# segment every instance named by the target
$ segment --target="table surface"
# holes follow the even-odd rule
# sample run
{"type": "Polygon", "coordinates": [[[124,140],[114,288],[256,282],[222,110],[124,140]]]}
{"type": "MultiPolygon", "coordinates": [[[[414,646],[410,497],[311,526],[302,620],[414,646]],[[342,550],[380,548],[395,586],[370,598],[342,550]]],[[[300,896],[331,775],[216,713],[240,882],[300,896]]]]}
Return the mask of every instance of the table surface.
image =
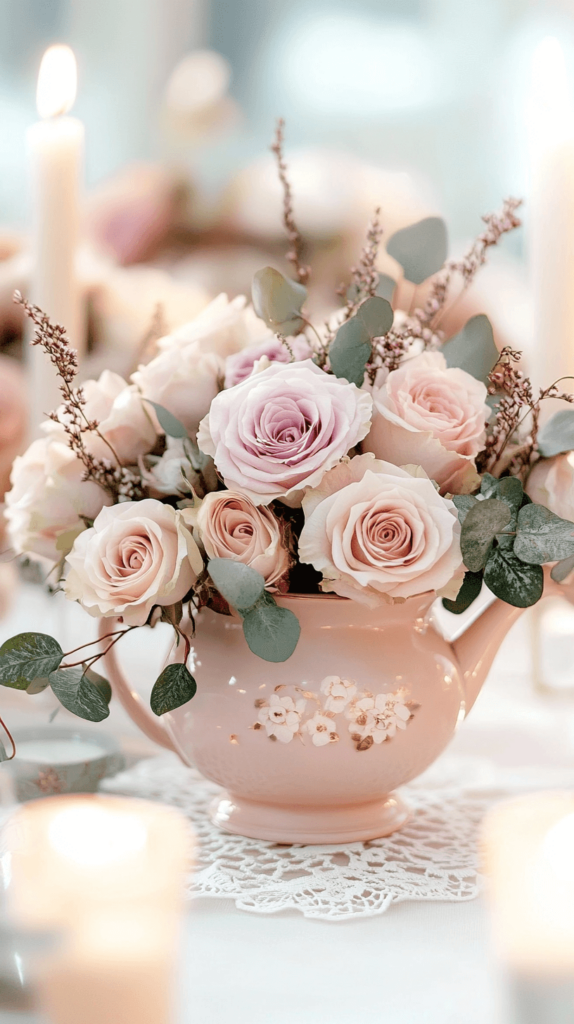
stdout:
{"type": "MultiPolygon", "coordinates": [[[[402,903],[377,917],[341,922],[309,920],[294,912],[265,916],[240,912],[230,900],[199,899],[189,906],[182,946],[178,1006],[178,1024],[220,1024],[228,1020],[238,1024],[390,1024],[505,1024],[501,984],[489,944],[487,911],[483,897],[468,903],[402,903]]],[[[574,697],[539,694],[533,685],[531,660],[532,612],[527,612],[508,635],[470,718],[455,737],[447,753],[490,758],[503,766],[569,766],[574,764],[574,697]]],[[[53,634],[69,649],[95,635],[95,622],[60,596],[48,599],[39,587],[22,583],[15,594],[11,610],[0,623],[0,643],[18,631],[36,629],[53,634]]],[[[46,722],[56,703],[50,691],[34,696],[2,688],[0,712],[13,727],[46,722]]],[[[151,684],[150,659],[160,664],[170,636],[167,630],[144,631],[123,641],[126,668],[151,684]]],[[[159,749],[142,736],[115,702],[105,728],[117,736],[130,760],[155,754],[159,749]]],[[[78,721],[62,709],[58,723],[78,721]]]]}

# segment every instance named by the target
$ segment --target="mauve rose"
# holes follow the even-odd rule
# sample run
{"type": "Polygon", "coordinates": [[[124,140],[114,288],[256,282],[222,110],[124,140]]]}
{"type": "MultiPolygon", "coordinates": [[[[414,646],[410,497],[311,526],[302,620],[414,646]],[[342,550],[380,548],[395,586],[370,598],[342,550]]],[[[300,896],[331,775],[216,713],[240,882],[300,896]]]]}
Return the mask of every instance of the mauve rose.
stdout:
{"type": "Polygon", "coordinates": [[[442,493],[469,493],[480,485],[474,459],[485,443],[485,427],[490,411],[486,403],[487,391],[486,386],[460,368],[448,368],[444,356],[438,352],[424,352],[389,374],[382,386],[373,390],[374,415],[371,429],[362,446],[363,450],[373,452],[376,457],[398,465],[419,464],[439,486],[442,493]]]}
{"type": "MultiPolygon", "coordinates": [[[[269,338],[255,345],[251,345],[227,359],[224,386],[230,388],[245,379],[253,372],[255,364],[264,356],[271,362],[291,363],[291,354],[284,344],[274,335],[269,338]]],[[[310,346],[305,338],[301,336],[289,340],[289,346],[297,362],[310,357],[311,353],[310,346]]]]}
{"type": "MultiPolygon", "coordinates": [[[[228,558],[248,565],[264,577],[267,590],[275,590],[277,582],[285,575],[291,560],[284,539],[284,531],[274,514],[267,507],[258,507],[244,494],[232,491],[220,491],[208,494],[203,500],[195,518],[200,537],[209,558],[228,558]]],[[[190,522],[189,510],[182,510],[186,521],[190,522]]]]}
{"type": "Polygon", "coordinates": [[[110,504],[111,499],[97,483],[83,480],[85,468],[69,448],[62,428],[54,424],[54,430],[50,436],[36,439],[23,455],[15,458],[11,478],[12,488],[5,496],[6,505],[4,514],[8,524],[8,535],[11,545],[18,554],[27,553],[57,562],[72,546],[74,534],[83,530],[85,526],[82,516],[93,520],[104,506],[110,504]]]}
{"type": "MultiPolygon", "coordinates": [[[[82,384],[85,400],[84,412],[89,420],[97,420],[100,436],[94,432],[85,431],[84,440],[86,447],[94,456],[112,461],[114,457],[109,445],[123,464],[135,464],[139,456],[152,450],[158,438],[150,414],[144,407],[141,396],[135,386],[127,384],[120,375],[105,369],[97,380],[87,380],[82,384]]],[[[42,427],[49,435],[54,428],[59,431],[59,427],[49,420],[42,427]]],[[[58,411],[59,420],[65,423],[66,416],[62,405],[58,411]]]]}
{"type": "Polygon", "coordinates": [[[144,625],[154,605],[168,606],[182,600],[203,567],[203,560],[198,548],[179,511],[154,499],[145,499],[137,502],[124,502],[102,510],[95,520],[93,527],[80,534],[66,560],[70,568],[65,584],[66,595],[71,600],[77,600],[91,615],[98,617],[121,616],[127,625],[144,625]]]}
{"type": "Polygon", "coordinates": [[[428,477],[418,474],[414,476],[404,469],[375,459],[372,454],[366,454],[342,463],[326,474],[318,488],[309,491],[303,500],[305,523],[299,542],[299,557],[302,562],[310,563],[324,576],[321,588],[375,607],[390,598],[402,599],[429,591],[441,591],[461,570],[460,529],[455,506],[450,500],[441,497],[428,477]]]}
{"type": "Polygon", "coordinates": [[[288,505],[299,505],[304,489],[317,485],[325,473],[365,436],[369,428],[372,402],[370,396],[346,381],[324,372],[309,360],[291,364],[274,363],[261,372],[249,377],[231,389],[222,392],[213,400],[209,413],[200,424],[198,443],[201,450],[212,457],[227,487],[245,493],[257,504],[267,504],[280,496],[288,505]]]}
{"type": "Polygon", "coordinates": [[[527,494],[534,502],[546,506],[550,511],[564,519],[574,522],[574,452],[569,452],[547,459],[541,459],[535,464],[528,477],[525,488],[527,494]]]}

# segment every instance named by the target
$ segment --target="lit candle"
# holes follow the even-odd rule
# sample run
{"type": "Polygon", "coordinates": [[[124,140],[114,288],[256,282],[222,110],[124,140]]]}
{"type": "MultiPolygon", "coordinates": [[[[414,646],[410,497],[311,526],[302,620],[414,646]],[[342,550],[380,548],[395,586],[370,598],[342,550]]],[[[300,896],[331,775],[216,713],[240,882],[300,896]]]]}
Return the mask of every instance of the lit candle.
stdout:
{"type": "Polygon", "coordinates": [[[574,1004],[574,794],[565,792],[535,794],[500,804],[487,816],[484,827],[484,854],[489,883],[494,943],[501,961],[507,970],[512,988],[516,1024],[550,1024],[555,1020],[570,1020],[574,1004]],[[568,1015],[563,1018],[558,1015],[566,1007],[570,1008],[568,1015]]]}
{"type": "MultiPolygon", "coordinates": [[[[44,55],[39,72],[37,95],[38,111],[42,119],[28,130],[28,140],[33,216],[32,238],[33,264],[30,298],[55,322],[65,326],[71,345],[82,353],[85,331],[75,265],[80,225],[80,186],[83,168],[84,126],[79,120],[65,116],[75,101],[77,72],[74,54],[68,46],[51,46],[44,55]]],[[[31,387],[31,433],[37,433],[37,427],[47,413],[59,405],[61,400],[55,371],[42,349],[35,347],[30,350],[31,387]]]]}
{"type": "MultiPolygon", "coordinates": [[[[548,37],[539,44],[533,56],[530,97],[527,112],[527,125],[529,132],[531,183],[528,207],[530,277],[534,304],[534,346],[529,367],[535,386],[547,386],[562,376],[574,374],[574,290],[572,283],[574,260],[574,103],[571,86],[563,51],[557,38],[548,37]]],[[[557,409],[559,404],[546,402],[545,417],[557,409]]],[[[574,381],[563,381],[563,390],[574,390],[574,381]]]]}
{"type": "Polygon", "coordinates": [[[184,817],[172,809],[143,801],[111,797],[68,797],[53,797],[24,805],[16,813],[11,831],[13,880],[8,894],[16,924],[31,929],[61,929],[62,945],[46,959],[37,981],[42,1008],[54,1024],[101,1024],[102,1020],[130,1024],[168,1024],[172,1019],[173,980],[177,961],[177,943],[182,906],[184,873],[189,859],[189,836],[184,817]]]}

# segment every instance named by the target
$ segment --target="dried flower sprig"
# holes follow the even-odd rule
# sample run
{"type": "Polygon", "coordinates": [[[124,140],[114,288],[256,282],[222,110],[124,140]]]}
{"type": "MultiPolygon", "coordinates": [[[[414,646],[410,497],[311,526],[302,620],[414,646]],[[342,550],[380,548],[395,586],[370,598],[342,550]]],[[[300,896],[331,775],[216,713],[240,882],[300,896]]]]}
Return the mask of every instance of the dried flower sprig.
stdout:
{"type": "Polygon", "coordinates": [[[535,398],[532,382],[518,367],[523,354],[506,346],[501,352],[497,363],[489,375],[488,391],[491,396],[501,393],[493,423],[489,426],[484,450],[477,456],[477,469],[481,472],[487,471],[496,476],[508,469],[512,475],[523,476],[529,468],[536,449],[542,401],[556,399],[574,404],[574,395],[559,391],[558,385],[563,377],[545,389],[539,389],[539,394],[535,398]],[[529,420],[528,433],[523,439],[519,434],[520,427],[529,420]]]}
{"type": "Polygon", "coordinates": [[[285,257],[293,266],[297,280],[302,284],[306,285],[309,279],[311,270],[303,261],[304,243],[295,221],[291,188],[287,174],[287,165],[284,158],[284,121],[281,117],[277,122],[275,138],[270,150],[275,154],[280,182],[283,189],[283,222],[291,248],[285,257]]]}
{"type": "Polygon", "coordinates": [[[35,328],[31,344],[41,346],[49,357],[61,382],[59,386],[63,399],[63,412],[52,411],[48,414],[49,418],[62,426],[66,433],[69,447],[84,466],[84,479],[94,481],[107,492],[115,503],[119,500],[136,500],[144,495],[140,477],[122,464],[110,442],[100,433],[98,420],[88,420],[85,411],[86,402],[82,387],[72,387],[78,371],[78,353],[70,346],[64,326],[52,323],[47,315],[38,307],[26,301],[18,290],[14,292],[14,301],[23,307],[35,328]],[[84,433],[95,433],[110,451],[114,461],[94,457],[87,449],[84,440],[84,433]]]}
{"type": "Polygon", "coordinates": [[[380,207],[377,207],[367,229],[366,242],[357,265],[350,268],[352,282],[350,288],[343,283],[337,290],[337,294],[347,299],[344,320],[350,319],[354,314],[359,306],[365,299],[375,296],[379,281],[379,276],[376,266],[377,258],[383,231],[379,218],[380,214],[380,207]]]}
{"type": "Polygon", "coordinates": [[[435,331],[446,310],[446,305],[453,279],[458,275],[462,281],[462,287],[457,298],[472,284],[478,271],[487,261],[488,249],[498,244],[503,235],[519,227],[522,222],[516,215],[516,211],[522,203],[521,199],[509,197],[504,200],[500,211],[484,215],[482,219],[487,228],[478,236],[464,256],[458,260],[448,260],[441,271],[433,279],[429,295],[421,310],[415,310],[415,315],[422,327],[432,327],[435,331]]]}

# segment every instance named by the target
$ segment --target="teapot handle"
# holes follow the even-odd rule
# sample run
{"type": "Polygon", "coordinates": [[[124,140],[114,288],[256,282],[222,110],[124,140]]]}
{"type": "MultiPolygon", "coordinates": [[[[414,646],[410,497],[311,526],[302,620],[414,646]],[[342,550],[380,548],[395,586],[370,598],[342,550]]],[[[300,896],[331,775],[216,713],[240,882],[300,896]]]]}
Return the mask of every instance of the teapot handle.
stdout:
{"type": "MultiPolygon", "coordinates": [[[[177,751],[162,720],[153,714],[135,688],[129,683],[120,666],[113,645],[104,656],[104,661],[114,694],[133,721],[150,740],[172,751],[177,751]]],[[[105,619],[99,620],[98,629],[100,638],[109,633],[110,629],[110,622],[119,624],[117,620],[105,619]]]]}

